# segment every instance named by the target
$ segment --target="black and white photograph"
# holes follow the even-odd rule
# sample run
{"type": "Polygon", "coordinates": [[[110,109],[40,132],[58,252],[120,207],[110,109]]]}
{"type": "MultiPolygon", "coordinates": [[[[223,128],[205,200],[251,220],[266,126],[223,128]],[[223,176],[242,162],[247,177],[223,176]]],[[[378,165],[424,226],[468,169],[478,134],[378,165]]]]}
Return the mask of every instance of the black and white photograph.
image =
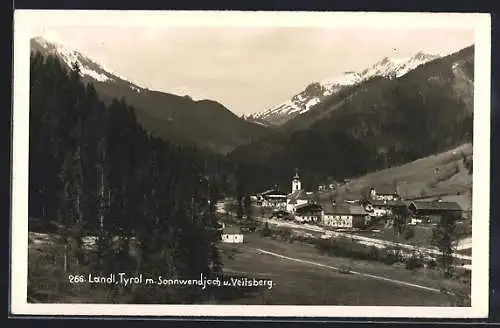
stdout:
{"type": "Polygon", "coordinates": [[[488,315],[490,91],[490,15],[463,13],[402,13],[157,11],[153,12],[19,10],[14,14],[14,69],[11,288],[13,314],[214,316],[478,318],[488,315]]]}

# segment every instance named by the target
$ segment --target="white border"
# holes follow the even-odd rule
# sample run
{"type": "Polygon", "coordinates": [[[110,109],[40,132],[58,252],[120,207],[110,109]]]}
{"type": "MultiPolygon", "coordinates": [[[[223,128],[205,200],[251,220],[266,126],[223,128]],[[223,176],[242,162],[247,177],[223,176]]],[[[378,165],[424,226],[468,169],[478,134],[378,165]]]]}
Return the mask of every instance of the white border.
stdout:
{"type": "Polygon", "coordinates": [[[143,11],[66,11],[16,10],[14,14],[14,87],[13,132],[12,234],[11,308],[12,314],[41,315],[98,315],[121,316],[128,315],[141,316],[145,315],[158,316],[265,316],[331,317],[379,317],[466,318],[483,318],[488,316],[489,299],[489,210],[490,134],[490,15],[469,13],[377,13],[277,12],[143,11]],[[201,26],[278,27],[397,28],[402,26],[410,28],[446,28],[463,29],[470,28],[475,30],[475,59],[474,132],[473,237],[472,303],[470,308],[374,306],[369,307],[355,306],[296,306],[168,305],[118,305],[28,304],[26,299],[27,291],[27,244],[29,121],[29,40],[31,28],[37,26],[49,27],[88,26],[90,21],[93,26],[201,26]]]}

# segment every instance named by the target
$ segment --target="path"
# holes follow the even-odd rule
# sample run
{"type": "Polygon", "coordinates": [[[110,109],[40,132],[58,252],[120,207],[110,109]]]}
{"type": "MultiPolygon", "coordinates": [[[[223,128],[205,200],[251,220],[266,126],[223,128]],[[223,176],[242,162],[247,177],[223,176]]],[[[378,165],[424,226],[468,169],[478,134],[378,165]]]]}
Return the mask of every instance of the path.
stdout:
{"type": "MultiPolygon", "coordinates": [[[[407,282],[366,273],[359,272],[355,271],[349,271],[350,274],[358,275],[364,277],[373,279],[386,281],[391,283],[414,288],[430,291],[437,293],[442,293],[442,290],[421,285],[407,282]]],[[[279,258],[300,263],[311,265],[341,272],[340,268],[320,263],[286,256],[273,252],[265,250],[258,248],[252,248],[248,247],[262,254],[270,255],[279,258]]],[[[447,292],[449,295],[455,295],[451,292],[447,292]]]]}

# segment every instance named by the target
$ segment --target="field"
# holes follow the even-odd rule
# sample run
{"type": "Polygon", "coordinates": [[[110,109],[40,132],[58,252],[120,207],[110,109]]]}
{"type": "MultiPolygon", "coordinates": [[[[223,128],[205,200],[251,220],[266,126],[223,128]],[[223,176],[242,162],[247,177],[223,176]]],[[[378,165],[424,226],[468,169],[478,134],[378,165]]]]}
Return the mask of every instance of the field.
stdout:
{"type": "MultiPolygon", "coordinates": [[[[358,199],[366,186],[389,185],[397,184],[398,191],[401,196],[406,199],[419,198],[423,199],[441,196],[443,200],[450,201],[456,201],[466,211],[471,211],[471,199],[472,177],[468,172],[463,162],[463,155],[470,158],[472,155],[472,144],[464,144],[464,145],[442,153],[430,156],[399,166],[379,171],[355,178],[338,188],[336,193],[346,198],[358,199]]],[[[323,193],[322,197],[328,198],[330,191],[323,193]]]]}
{"type": "Polygon", "coordinates": [[[443,279],[440,272],[428,269],[421,269],[410,271],[399,265],[394,265],[321,255],[313,247],[298,243],[289,243],[262,237],[257,234],[247,234],[243,245],[221,245],[224,253],[225,272],[235,273],[249,277],[259,277],[272,279],[276,286],[269,290],[243,294],[237,299],[226,300],[227,304],[281,304],[310,305],[364,305],[451,306],[457,305],[457,298],[440,292],[442,288],[460,294],[469,294],[468,286],[457,280],[443,279]],[[346,268],[359,274],[340,273],[336,268],[346,268]],[[407,286],[403,283],[415,284],[422,287],[407,286]],[[264,250],[276,255],[266,254],[259,250],[264,250]]]}
{"type": "Polygon", "coordinates": [[[367,231],[354,232],[354,234],[367,237],[380,239],[395,242],[413,245],[416,246],[430,247],[431,243],[432,231],[432,225],[426,225],[422,224],[408,228],[414,230],[414,235],[410,238],[405,238],[404,232],[401,236],[395,235],[393,228],[380,228],[380,231],[376,232],[372,232],[371,230],[367,231]]]}

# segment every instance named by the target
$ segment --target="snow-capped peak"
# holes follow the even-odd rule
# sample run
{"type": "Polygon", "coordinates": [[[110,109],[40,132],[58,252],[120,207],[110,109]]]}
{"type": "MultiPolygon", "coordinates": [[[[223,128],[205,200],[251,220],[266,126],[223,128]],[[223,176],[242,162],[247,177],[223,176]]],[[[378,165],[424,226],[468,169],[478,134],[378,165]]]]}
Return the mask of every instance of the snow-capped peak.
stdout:
{"type": "Polygon", "coordinates": [[[78,51],[56,42],[48,41],[42,37],[36,37],[32,39],[35,42],[45,50],[53,53],[57,55],[71,68],[75,62],[79,67],[81,76],[87,76],[101,82],[113,82],[117,78],[130,84],[130,86],[134,91],[140,92],[142,88],[132,83],[126,78],[92,60],[78,51]]]}
{"type": "Polygon", "coordinates": [[[310,84],[305,90],[294,96],[291,99],[280,104],[263,112],[255,114],[255,118],[274,124],[280,124],[300,114],[305,113],[327,96],[335,94],[346,87],[355,85],[374,77],[379,76],[387,78],[398,78],[413,70],[419,66],[427,62],[442,57],[439,55],[420,52],[410,57],[385,57],[371,66],[360,72],[348,71],[343,73],[323,80],[317,83],[310,84]]]}
{"type": "Polygon", "coordinates": [[[397,57],[386,57],[372,66],[368,68],[362,72],[362,80],[365,80],[375,76],[381,76],[389,78],[395,78],[400,77],[419,66],[427,62],[438,58],[440,56],[434,55],[425,54],[422,52],[420,52],[415,55],[411,57],[403,57],[405,58],[397,57]]]}

